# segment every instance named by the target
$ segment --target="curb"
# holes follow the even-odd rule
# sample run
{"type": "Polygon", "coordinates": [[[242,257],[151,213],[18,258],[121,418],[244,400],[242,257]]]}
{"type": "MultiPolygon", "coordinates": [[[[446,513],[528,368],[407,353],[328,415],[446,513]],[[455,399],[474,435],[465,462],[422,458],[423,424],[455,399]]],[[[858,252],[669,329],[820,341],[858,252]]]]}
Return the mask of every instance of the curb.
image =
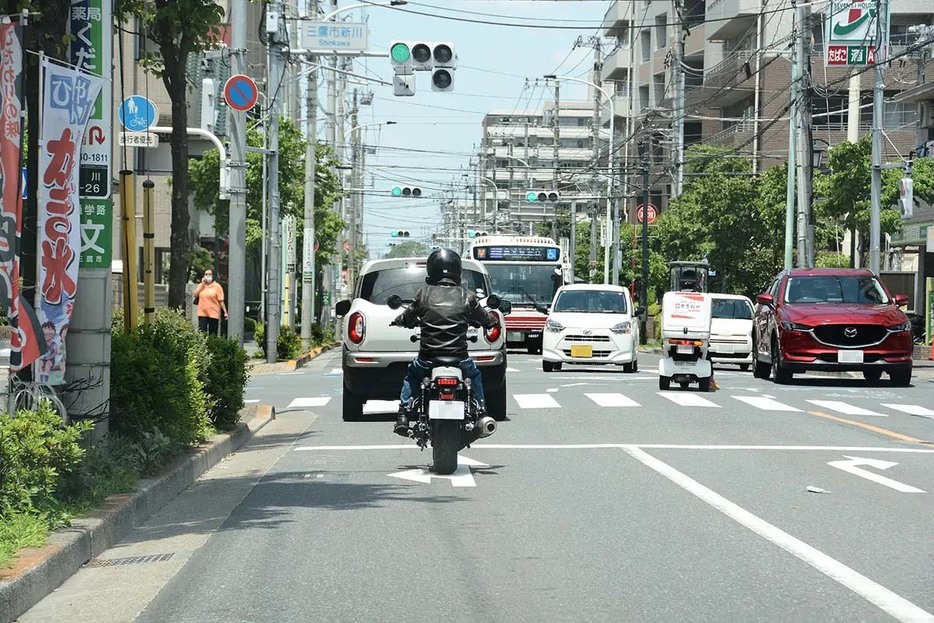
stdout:
{"type": "Polygon", "coordinates": [[[275,408],[269,405],[250,405],[240,412],[251,419],[240,423],[234,431],[216,435],[204,445],[179,458],[160,476],[140,481],[137,492],[110,496],[104,501],[103,506],[91,512],[89,516],[72,521],[71,526],[52,533],[43,548],[22,550],[13,569],[0,571],[0,623],[10,623],[56,589],[90,560],[117,543],[131,530],[139,526],[228,454],[235,451],[275,418],[275,408]]]}
{"type": "Polygon", "coordinates": [[[322,354],[334,348],[340,344],[336,342],[315,348],[307,352],[295,359],[289,360],[287,364],[289,370],[294,370],[302,367],[310,361],[322,354]]]}

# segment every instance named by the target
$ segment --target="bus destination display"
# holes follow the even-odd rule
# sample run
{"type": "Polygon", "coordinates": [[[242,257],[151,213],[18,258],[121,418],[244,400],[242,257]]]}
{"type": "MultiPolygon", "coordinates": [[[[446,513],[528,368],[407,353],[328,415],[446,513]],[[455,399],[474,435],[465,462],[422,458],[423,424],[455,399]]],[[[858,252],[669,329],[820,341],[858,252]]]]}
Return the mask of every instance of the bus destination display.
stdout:
{"type": "Polygon", "coordinates": [[[557,247],[531,246],[485,246],[483,247],[474,247],[473,251],[474,259],[482,261],[513,261],[536,262],[555,262],[559,260],[561,250],[557,247]]]}

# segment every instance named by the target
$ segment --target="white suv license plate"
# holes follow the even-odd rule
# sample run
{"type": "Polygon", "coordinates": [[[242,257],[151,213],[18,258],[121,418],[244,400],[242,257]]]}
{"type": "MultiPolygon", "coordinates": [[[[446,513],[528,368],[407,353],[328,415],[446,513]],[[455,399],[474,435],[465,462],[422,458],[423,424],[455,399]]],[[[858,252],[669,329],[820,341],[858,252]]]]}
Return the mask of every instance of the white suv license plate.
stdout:
{"type": "Polygon", "coordinates": [[[851,363],[860,364],[864,362],[864,350],[838,350],[838,363],[851,363]]]}
{"type": "Polygon", "coordinates": [[[464,420],[465,403],[462,401],[446,401],[434,400],[429,403],[429,419],[438,420],[464,420]]]}

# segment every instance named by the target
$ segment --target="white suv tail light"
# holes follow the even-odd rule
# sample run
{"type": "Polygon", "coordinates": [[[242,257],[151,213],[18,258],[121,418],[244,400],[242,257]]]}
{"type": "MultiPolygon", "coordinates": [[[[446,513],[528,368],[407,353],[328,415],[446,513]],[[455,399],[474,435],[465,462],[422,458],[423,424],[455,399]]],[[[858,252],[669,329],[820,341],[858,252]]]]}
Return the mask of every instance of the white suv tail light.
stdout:
{"type": "Polygon", "coordinates": [[[364,340],[365,334],[365,320],[363,315],[360,311],[352,313],[348,320],[348,338],[355,344],[359,344],[364,340]]]}

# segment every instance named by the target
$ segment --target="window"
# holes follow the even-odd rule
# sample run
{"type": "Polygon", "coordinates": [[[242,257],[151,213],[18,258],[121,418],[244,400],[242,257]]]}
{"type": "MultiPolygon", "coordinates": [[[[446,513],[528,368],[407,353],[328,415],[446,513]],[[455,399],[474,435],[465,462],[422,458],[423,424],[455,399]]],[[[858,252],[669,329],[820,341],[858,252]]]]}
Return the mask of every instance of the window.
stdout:
{"type": "Polygon", "coordinates": [[[789,278],[785,295],[785,302],[791,304],[847,303],[852,304],[885,304],[890,301],[880,282],[874,277],[870,276],[809,276],[789,278]]]}
{"type": "Polygon", "coordinates": [[[628,95],[629,91],[629,83],[628,79],[620,81],[614,81],[614,94],[618,96],[624,96],[628,95]]]}
{"type": "Polygon", "coordinates": [[[653,78],[655,105],[659,106],[665,98],[666,92],[666,77],[664,73],[660,74],[656,74],[653,78]]]}
{"type": "Polygon", "coordinates": [[[646,85],[639,87],[639,103],[640,109],[645,109],[649,108],[650,104],[649,99],[649,87],[646,85]]]}
{"type": "Polygon", "coordinates": [[[816,97],[812,99],[813,119],[813,127],[817,128],[832,129],[846,129],[848,118],[848,96],[842,95],[836,95],[825,98],[816,97]]]}
{"type": "Polygon", "coordinates": [[[599,290],[565,290],[557,297],[552,310],[556,312],[601,313],[623,314],[627,313],[627,303],[624,292],[599,290]]]}
{"type": "MultiPolygon", "coordinates": [[[[425,265],[414,265],[406,268],[394,268],[376,271],[365,275],[361,283],[361,292],[360,297],[376,305],[383,305],[387,303],[390,296],[397,293],[405,301],[413,301],[416,293],[425,283],[425,265]]],[[[462,285],[466,288],[475,291],[479,289],[490,291],[485,285],[483,274],[469,269],[464,269],[462,273],[462,285]]]]}
{"type": "Polygon", "coordinates": [[[651,31],[644,29],[640,32],[641,56],[641,60],[643,63],[651,61],[652,50],[651,45],[651,31]]]}
{"type": "Polygon", "coordinates": [[[751,307],[746,301],[739,299],[722,299],[714,297],[712,301],[712,318],[729,319],[738,319],[751,320],[753,316],[751,307]]]}
{"type": "Polygon", "coordinates": [[[655,19],[656,47],[660,49],[666,48],[668,43],[667,38],[667,15],[657,15],[655,19]]]}

